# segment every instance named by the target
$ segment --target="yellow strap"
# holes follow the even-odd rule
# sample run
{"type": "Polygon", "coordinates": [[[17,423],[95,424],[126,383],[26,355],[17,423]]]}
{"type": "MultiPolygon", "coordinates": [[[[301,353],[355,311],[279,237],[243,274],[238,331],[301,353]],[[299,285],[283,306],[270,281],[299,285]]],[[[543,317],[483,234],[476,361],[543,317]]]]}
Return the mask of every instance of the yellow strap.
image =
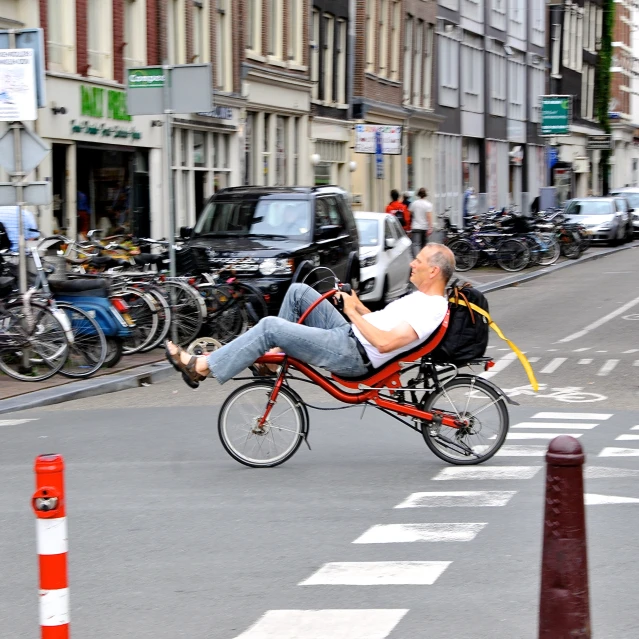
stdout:
{"type": "MultiPolygon", "coordinates": [[[[529,362],[525,356],[515,344],[510,340],[506,338],[501,330],[492,319],[488,313],[473,303],[468,304],[462,300],[457,300],[457,304],[468,306],[481,315],[488,319],[489,325],[497,334],[500,338],[506,342],[516,355],[523,367],[527,375],[531,385],[534,391],[537,392],[539,387],[532,368],[529,362]]],[[[454,302],[454,298],[450,298],[449,302],[454,302]]]]}

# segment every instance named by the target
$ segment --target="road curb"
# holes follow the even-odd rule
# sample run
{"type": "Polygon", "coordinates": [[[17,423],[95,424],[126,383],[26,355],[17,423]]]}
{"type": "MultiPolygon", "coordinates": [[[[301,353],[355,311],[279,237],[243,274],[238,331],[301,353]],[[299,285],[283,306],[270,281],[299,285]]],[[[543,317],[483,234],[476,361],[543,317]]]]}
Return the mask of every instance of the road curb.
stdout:
{"type": "Polygon", "coordinates": [[[120,373],[75,382],[43,390],[30,392],[0,401],[0,414],[36,408],[94,396],[106,394],[164,381],[173,376],[175,372],[170,364],[161,362],[153,364],[140,366],[120,373]]]}
{"type": "Polygon", "coordinates": [[[528,282],[563,269],[587,262],[592,261],[627,250],[639,248],[639,244],[634,244],[612,248],[606,251],[590,255],[586,254],[576,260],[569,260],[560,264],[556,264],[525,275],[519,275],[490,284],[479,285],[476,288],[483,293],[487,293],[500,290],[523,283],[528,282]]]}

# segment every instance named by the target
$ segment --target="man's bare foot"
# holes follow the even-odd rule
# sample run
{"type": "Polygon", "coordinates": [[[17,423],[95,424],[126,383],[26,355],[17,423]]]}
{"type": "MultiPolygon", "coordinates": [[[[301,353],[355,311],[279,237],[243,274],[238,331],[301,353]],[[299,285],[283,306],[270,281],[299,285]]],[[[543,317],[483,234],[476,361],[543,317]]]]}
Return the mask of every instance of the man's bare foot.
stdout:
{"type": "MultiPolygon", "coordinates": [[[[209,375],[210,371],[208,367],[208,362],[205,356],[196,356],[195,369],[196,372],[204,377],[209,375]]],[[[172,357],[178,359],[179,347],[171,341],[167,341],[167,348],[172,357]]],[[[178,360],[185,365],[188,364],[193,356],[183,349],[178,360]]]]}

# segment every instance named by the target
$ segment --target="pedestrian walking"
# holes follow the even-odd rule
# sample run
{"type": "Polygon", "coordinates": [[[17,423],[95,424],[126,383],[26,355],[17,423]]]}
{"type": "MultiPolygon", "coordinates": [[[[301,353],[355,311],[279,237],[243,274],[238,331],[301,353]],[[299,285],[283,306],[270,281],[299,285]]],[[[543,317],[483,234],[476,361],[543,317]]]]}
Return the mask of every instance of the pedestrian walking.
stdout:
{"type": "Polygon", "coordinates": [[[395,188],[391,192],[391,201],[386,208],[386,212],[395,215],[407,234],[410,233],[411,227],[411,216],[409,210],[400,200],[400,194],[395,188]]]}
{"type": "Polygon", "coordinates": [[[428,236],[433,232],[433,206],[431,202],[426,199],[428,193],[426,189],[422,187],[417,194],[417,198],[410,206],[410,211],[412,219],[412,232],[413,254],[417,255],[428,242],[428,236]]]}

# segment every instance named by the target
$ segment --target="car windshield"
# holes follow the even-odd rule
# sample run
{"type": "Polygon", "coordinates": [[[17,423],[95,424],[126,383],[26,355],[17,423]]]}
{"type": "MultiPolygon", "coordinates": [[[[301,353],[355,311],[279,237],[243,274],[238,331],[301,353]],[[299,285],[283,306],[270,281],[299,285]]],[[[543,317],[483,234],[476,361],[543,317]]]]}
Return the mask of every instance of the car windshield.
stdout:
{"type": "Polygon", "coordinates": [[[572,201],[568,206],[565,213],[569,215],[608,215],[612,214],[611,203],[607,201],[593,200],[581,200],[577,201],[572,201]]]}
{"type": "Polygon", "coordinates": [[[374,219],[358,218],[356,222],[359,238],[360,246],[377,246],[379,242],[378,220],[374,219]]]}
{"type": "Polygon", "coordinates": [[[261,198],[262,199],[224,201],[216,200],[209,202],[199,218],[194,230],[194,236],[238,236],[261,237],[277,239],[304,239],[308,237],[311,226],[310,201],[304,200],[261,198]]]}
{"type": "Polygon", "coordinates": [[[616,193],[613,192],[612,194],[621,196],[628,200],[630,207],[635,209],[639,209],[639,193],[622,192],[616,193]]]}

